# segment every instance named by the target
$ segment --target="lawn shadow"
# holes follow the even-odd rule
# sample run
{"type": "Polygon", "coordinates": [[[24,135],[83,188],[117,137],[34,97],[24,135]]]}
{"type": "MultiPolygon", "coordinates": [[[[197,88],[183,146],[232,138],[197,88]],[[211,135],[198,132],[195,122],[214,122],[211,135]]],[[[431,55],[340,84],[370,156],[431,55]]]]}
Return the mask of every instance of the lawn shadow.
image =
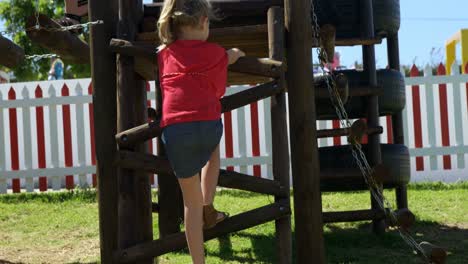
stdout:
{"type": "Polygon", "coordinates": [[[24,262],[11,262],[6,260],[0,259],[0,264],[24,264],[24,262]]]}
{"type": "MultiPolygon", "coordinates": [[[[327,224],[324,236],[327,259],[327,263],[361,263],[365,264],[378,263],[412,263],[417,264],[424,263],[421,258],[415,255],[396,230],[391,230],[381,235],[372,234],[370,222],[363,222],[350,226],[339,224],[327,224]]],[[[468,263],[468,226],[452,226],[426,221],[419,221],[411,230],[411,234],[417,242],[427,241],[447,249],[449,255],[447,263],[468,263]]],[[[241,263],[275,263],[276,255],[274,234],[252,234],[242,230],[234,235],[249,239],[252,247],[234,251],[230,235],[218,238],[219,242],[219,250],[209,252],[209,255],[218,257],[226,261],[237,261],[241,263]]],[[[293,263],[295,263],[295,246],[293,241],[293,263]]]]}

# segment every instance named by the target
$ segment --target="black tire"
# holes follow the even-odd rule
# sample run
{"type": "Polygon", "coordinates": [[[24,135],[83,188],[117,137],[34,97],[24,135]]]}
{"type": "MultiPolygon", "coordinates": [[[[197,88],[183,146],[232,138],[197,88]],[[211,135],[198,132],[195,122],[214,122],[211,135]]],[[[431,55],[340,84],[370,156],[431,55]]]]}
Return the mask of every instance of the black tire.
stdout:
{"type": "MultiPolygon", "coordinates": [[[[383,163],[389,170],[389,177],[383,186],[386,188],[393,188],[398,186],[405,185],[410,181],[410,162],[409,151],[406,146],[398,144],[381,144],[382,159],[383,163]]],[[[349,145],[337,146],[319,148],[319,153],[320,167],[321,171],[325,171],[333,169],[358,169],[349,145]]],[[[350,177],[334,177],[321,178],[321,191],[344,191],[367,190],[368,188],[361,174],[350,177]]],[[[364,152],[367,153],[367,145],[363,145],[364,152]]]]}
{"type": "MultiPolygon", "coordinates": [[[[383,94],[379,96],[379,116],[392,115],[403,110],[406,104],[405,89],[404,78],[400,72],[393,70],[383,69],[377,71],[377,76],[378,84],[383,90],[383,94]]],[[[359,96],[357,97],[349,96],[345,108],[348,114],[349,118],[354,119],[366,117],[366,97],[359,96]]],[[[365,72],[353,70],[344,70],[342,71],[337,71],[336,74],[343,73],[348,79],[349,91],[352,93],[353,88],[367,84],[367,79],[364,73],[365,72]]],[[[317,104],[317,118],[321,120],[329,120],[338,119],[336,112],[330,101],[325,102],[321,99],[317,104]]]]}
{"type": "MultiPolygon", "coordinates": [[[[345,39],[350,38],[357,38],[361,37],[361,20],[360,16],[361,10],[359,0],[314,0],[316,14],[317,16],[319,25],[332,24],[337,27],[337,38],[345,39]]],[[[373,0],[374,16],[374,21],[375,35],[384,36],[397,33],[400,26],[400,0],[373,0]]]]}

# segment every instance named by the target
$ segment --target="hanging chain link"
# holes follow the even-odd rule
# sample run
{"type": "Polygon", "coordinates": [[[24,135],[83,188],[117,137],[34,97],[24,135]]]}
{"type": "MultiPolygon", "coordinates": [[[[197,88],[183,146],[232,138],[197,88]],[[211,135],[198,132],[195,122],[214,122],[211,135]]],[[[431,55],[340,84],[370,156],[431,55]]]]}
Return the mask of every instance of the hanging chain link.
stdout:
{"type": "MultiPolygon", "coordinates": [[[[362,144],[355,140],[350,141],[352,154],[363,176],[364,180],[368,186],[372,196],[375,200],[380,208],[384,212],[386,216],[390,218],[391,222],[396,224],[399,233],[402,238],[416,253],[420,253],[429,264],[431,260],[425,254],[420,245],[413,238],[409,232],[398,225],[398,220],[395,212],[391,209],[393,206],[384,196],[379,183],[377,183],[373,176],[374,170],[369,164],[362,148],[362,144]]],[[[351,127],[352,124],[349,118],[340,95],[333,78],[325,78],[327,89],[330,95],[330,98],[342,127],[351,127]]],[[[314,38],[316,38],[319,44],[316,52],[320,62],[320,67],[324,75],[331,76],[330,71],[325,71],[325,66],[328,62],[328,55],[323,47],[323,44],[319,35],[320,28],[315,10],[314,3],[311,2],[312,18],[313,22],[314,38]]]]}
{"type": "Polygon", "coordinates": [[[41,54],[39,55],[31,55],[25,56],[25,59],[29,60],[38,61],[43,59],[58,58],[60,57],[56,54],[41,54]]]}

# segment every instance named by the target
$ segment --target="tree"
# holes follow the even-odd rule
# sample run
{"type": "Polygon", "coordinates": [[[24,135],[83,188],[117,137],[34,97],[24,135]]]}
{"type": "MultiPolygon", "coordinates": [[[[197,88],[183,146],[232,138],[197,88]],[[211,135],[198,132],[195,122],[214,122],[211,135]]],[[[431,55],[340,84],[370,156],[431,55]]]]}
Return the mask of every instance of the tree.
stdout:
{"type": "MultiPolygon", "coordinates": [[[[36,13],[36,1],[30,0],[0,0],[0,20],[4,20],[6,29],[10,33],[6,36],[22,47],[27,55],[38,54],[46,54],[51,52],[30,41],[25,32],[25,26],[27,18],[36,13]]],[[[14,72],[17,81],[22,81],[43,80],[47,79],[48,72],[50,68],[50,60],[44,59],[39,61],[26,60],[23,64],[14,69],[8,69],[14,72]]],[[[36,0],[39,4],[39,12],[53,18],[58,18],[63,17],[64,11],[64,0],[36,0]]],[[[90,76],[90,65],[74,65],[66,65],[65,78],[82,78],[90,76]]],[[[88,35],[86,30],[83,37],[86,39],[88,35]]]]}

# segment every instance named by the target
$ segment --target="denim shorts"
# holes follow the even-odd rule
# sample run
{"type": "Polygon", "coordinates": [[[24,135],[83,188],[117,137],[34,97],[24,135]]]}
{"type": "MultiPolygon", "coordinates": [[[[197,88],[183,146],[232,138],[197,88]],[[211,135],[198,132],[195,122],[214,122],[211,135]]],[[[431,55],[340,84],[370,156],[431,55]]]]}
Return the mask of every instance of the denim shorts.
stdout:
{"type": "Polygon", "coordinates": [[[180,123],[167,126],[163,129],[162,136],[162,141],[165,143],[166,153],[172,168],[177,178],[188,178],[199,173],[209,160],[211,155],[218,145],[223,133],[223,125],[221,119],[213,121],[200,121],[180,123]]]}

